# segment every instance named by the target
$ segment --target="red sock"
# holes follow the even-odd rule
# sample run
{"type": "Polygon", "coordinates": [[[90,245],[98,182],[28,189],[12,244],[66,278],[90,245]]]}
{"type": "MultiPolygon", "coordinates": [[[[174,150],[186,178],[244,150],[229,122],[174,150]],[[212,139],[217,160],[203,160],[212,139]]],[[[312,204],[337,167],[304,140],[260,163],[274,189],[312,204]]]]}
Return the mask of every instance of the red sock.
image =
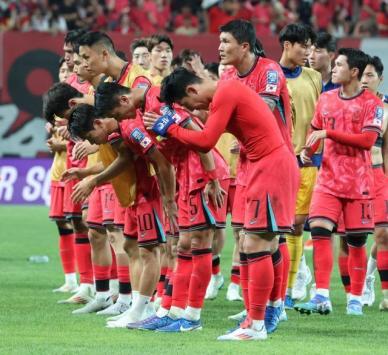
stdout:
{"type": "Polygon", "coordinates": [[[280,242],[279,245],[279,249],[281,253],[283,261],[283,272],[282,283],[281,292],[282,300],[286,299],[285,298],[288,285],[288,277],[290,265],[290,256],[285,237],[284,242],[280,242]]]}
{"type": "Polygon", "coordinates": [[[122,294],[130,294],[131,292],[130,274],[129,271],[129,265],[126,264],[122,265],[118,264],[120,265],[117,265],[117,271],[119,283],[119,293],[122,294]]]}
{"type": "Polygon", "coordinates": [[[317,289],[330,289],[330,280],[331,274],[333,267],[333,256],[331,238],[327,236],[313,236],[313,253],[314,271],[317,289]]]}
{"type": "Polygon", "coordinates": [[[361,296],[362,294],[364,284],[366,276],[367,262],[367,257],[366,246],[358,247],[353,246],[348,244],[349,254],[349,264],[348,262],[351,287],[350,291],[352,295],[361,296]]]}
{"type": "Polygon", "coordinates": [[[380,278],[381,280],[382,290],[388,290],[388,250],[378,250],[377,253],[377,268],[379,272],[380,278]]]}
{"type": "Polygon", "coordinates": [[[63,270],[65,274],[74,273],[75,271],[75,255],[74,238],[74,234],[72,229],[58,228],[60,236],[59,241],[59,251],[63,270]]]}
{"type": "Polygon", "coordinates": [[[161,267],[160,277],[157,286],[157,297],[162,297],[164,292],[164,286],[166,278],[167,271],[167,267],[161,267]]]}
{"type": "Polygon", "coordinates": [[[202,308],[205,296],[206,290],[211,278],[212,270],[212,252],[211,248],[207,249],[192,249],[192,263],[193,265],[189,288],[188,305],[194,308],[202,308]]]}
{"type": "Polygon", "coordinates": [[[238,285],[240,284],[240,266],[238,265],[233,265],[231,270],[231,274],[230,279],[231,283],[234,283],[238,285]]]}
{"type": "Polygon", "coordinates": [[[248,269],[247,254],[244,253],[240,253],[240,284],[245,307],[245,308],[249,313],[249,307],[250,303],[249,303],[248,282],[248,269]]]}
{"type": "Polygon", "coordinates": [[[338,257],[338,263],[341,279],[346,293],[350,293],[350,280],[348,264],[348,257],[347,255],[345,256],[342,255],[338,257]]]}
{"type": "Polygon", "coordinates": [[[80,283],[84,283],[93,284],[94,280],[93,279],[93,268],[91,258],[91,248],[89,240],[87,234],[81,234],[75,233],[75,254],[77,265],[78,271],[80,275],[80,283]]]}
{"type": "Polygon", "coordinates": [[[104,292],[109,291],[109,284],[110,272],[111,266],[109,265],[103,266],[105,265],[98,265],[94,264],[93,266],[95,279],[96,288],[96,292],[104,292]]]}
{"type": "Polygon", "coordinates": [[[118,279],[118,275],[117,262],[116,256],[114,251],[112,247],[111,246],[112,262],[110,270],[110,279],[113,280],[118,279]]]}
{"type": "Polygon", "coordinates": [[[170,272],[167,285],[163,295],[162,300],[161,306],[165,309],[169,309],[168,310],[171,308],[173,291],[174,275],[174,273],[169,269],[170,272]]]}
{"type": "Polygon", "coordinates": [[[282,256],[279,248],[271,255],[272,265],[273,263],[274,277],[274,281],[272,289],[269,300],[272,302],[274,302],[282,299],[282,295],[283,263],[282,256]]]}
{"type": "Polygon", "coordinates": [[[213,256],[212,261],[212,275],[216,275],[220,273],[220,258],[217,254],[217,256],[213,256]]]}
{"type": "Polygon", "coordinates": [[[192,258],[191,254],[179,253],[178,251],[176,269],[174,273],[172,300],[172,306],[178,307],[184,309],[186,308],[188,297],[189,288],[193,265],[192,264],[192,258]]]}
{"type": "Polygon", "coordinates": [[[259,252],[255,253],[247,254],[249,274],[249,282],[248,287],[250,307],[249,308],[249,316],[251,320],[264,320],[265,309],[269,299],[274,282],[274,270],[270,252],[259,252]]]}

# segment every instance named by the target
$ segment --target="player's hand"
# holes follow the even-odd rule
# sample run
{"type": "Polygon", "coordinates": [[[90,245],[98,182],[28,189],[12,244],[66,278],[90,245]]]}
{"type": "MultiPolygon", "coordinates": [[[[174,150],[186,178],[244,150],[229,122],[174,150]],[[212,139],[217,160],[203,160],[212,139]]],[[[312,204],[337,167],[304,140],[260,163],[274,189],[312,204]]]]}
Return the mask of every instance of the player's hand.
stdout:
{"type": "Polygon", "coordinates": [[[57,128],[57,131],[58,135],[62,137],[67,140],[70,140],[70,134],[67,128],[67,126],[61,126],[57,128]]]}
{"type": "Polygon", "coordinates": [[[61,179],[63,181],[68,181],[76,179],[82,179],[85,177],[84,170],[85,169],[77,168],[70,168],[63,173],[61,179]]]}
{"type": "Polygon", "coordinates": [[[183,63],[183,67],[184,67],[190,71],[201,77],[206,77],[205,72],[205,68],[202,62],[201,57],[197,54],[195,54],[191,56],[191,58],[183,63]]]}
{"type": "Polygon", "coordinates": [[[80,203],[84,201],[92,192],[96,185],[95,179],[91,178],[92,179],[85,179],[76,184],[73,188],[73,191],[71,197],[74,203],[80,203]]]}
{"type": "Polygon", "coordinates": [[[179,232],[178,223],[177,224],[178,215],[178,211],[177,206],[175,201],[164,201],[163,204],[165,214],[168,219],[170,228],[170,232],[173,234],[179,232]]]}
{"type": "Polygon", "coordinates": [[[239,154],[240,152],[240,145],[238,141],[239,140],[234,140],[231,145],[230,152],[233,154],[239,154]]]}
{"type": "Polygon", "coordinates": [[[77,160],[81,160],[85,158],[89,155],[97,152],[99,148],[98,145],[94,145],[90,143],[91,142],[84,140],[86,141],[81,141],[76,143],[73,149],[73,159],[77,160]]]}
{"type": "Polygon", "coordinates": [[[311,152],[309,148],[304,148],[300,153],[300,158],[303,164],[312,164],[311,156],[311,152]]]}
{"type": "Polygon", "coordinates": [[[218,179],[216,180],[211,180],[205,185],[204,194],[205,200],[208,204],[210,196],[211,201],[216,208],[220,208],[223,206],[224,202],[224,196],[226,195],[226,191],[221,188],[220,184],[218,179]]]}
{"type": "Polygon", "coordinates": [[[326,130],[316,130],[318,131],[313,131],[308,138],[306,144],[307,147],[311,147],[320,140],[323,139],[327,138],[327,134],[326,130]]]}
{"type": "Polygon", "coordinates": [[[53,153],[56,152],[63,151],[64,149],[64,147],[63,142],[53,137],[52,137],[47,140],[46,144],[48,147],[49,151],[53,153]]]}
{"type": "Polygon", "coordinates": [[[153,112],[145,112],[143,116],[143,122],[146,128],[150,130],[151,130],[153,126],[156,122],[157,120],[160,116],[160,114],[157,114],[153,112]]]}
{"type": "Polygon", "coordinates": [[[52,133],[53,127],[53,126],[50,122],[46,122],[45,127],[45,128],[48,133],[52,133]]]}

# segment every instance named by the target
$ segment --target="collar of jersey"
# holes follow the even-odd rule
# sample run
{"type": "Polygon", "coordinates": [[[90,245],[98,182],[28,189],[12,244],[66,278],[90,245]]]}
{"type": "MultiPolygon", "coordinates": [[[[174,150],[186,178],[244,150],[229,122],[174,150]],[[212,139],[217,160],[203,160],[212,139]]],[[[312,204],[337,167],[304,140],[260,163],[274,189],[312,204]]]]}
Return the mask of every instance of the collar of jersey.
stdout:
{"type": "Polygon", "coordinates": [[[302,71],[302,67],[301,66],[297,66],[295,69],[291,69],[286,67],[281,66],[282,69],[284,74],[285,74],[286,78],[296,78],[300,75],[302,71]]]}

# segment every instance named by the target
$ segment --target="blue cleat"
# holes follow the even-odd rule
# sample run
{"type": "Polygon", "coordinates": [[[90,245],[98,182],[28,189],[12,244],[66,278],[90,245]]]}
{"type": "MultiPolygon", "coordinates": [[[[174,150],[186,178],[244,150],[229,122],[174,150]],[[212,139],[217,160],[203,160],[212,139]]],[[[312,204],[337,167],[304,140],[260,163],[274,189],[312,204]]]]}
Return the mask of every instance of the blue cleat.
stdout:
{"type": "Polygon", "coordinates": [[[346,312],[347,310],[347,315],[362,316],[363,316],[362,304],[360,301],[352,299],[348,302],[346,312]]]}
{"type": "Polygon", "coordinates": [[[176,321],[171,318],[167,316],[165,316],[160,318],[156,316],[155,316],[148,318],[139,328],[139,329],[144,330],[148,330],[153,331],[163,327],[166,327],[176,321]]]}
{"type": "Polygon", "coordinates": [[[332,312],[332,305],[330,299],[327,297],[321,296],[323,295],[316,294],[314,298],[313,298],[308,302],[307,303],[303,303],[295,304],[294,309],[302,314],[306,314],[309,315],[313,313],[318,313],[324,315],[326,315],[332,312]]]}
{"type": "Polygon", "coordinates": [[[279,322],[279,317],[282,311],[281,307],[266,306],[265,317],[265,326],[268,334],[275,332],[278,326],[279,322]]]}
{"type": "Polygon", "coordinates": [[[288,295],[287,294],[284,302],[284,305],[285,309],[294,309],[295,302],[294,299],[290,298],[292,297],[288,295]]]}
{"type": "Polygon", "coordinates": [[[164,327],[156,329],[156,332],[165,332],[172,333],[183,332],[187,332],[196,330],[200,330],[202,329],[202,325],[200,320],[196,321],[187,320],[182,318],[177,320],[170,324],[164,327]]]}

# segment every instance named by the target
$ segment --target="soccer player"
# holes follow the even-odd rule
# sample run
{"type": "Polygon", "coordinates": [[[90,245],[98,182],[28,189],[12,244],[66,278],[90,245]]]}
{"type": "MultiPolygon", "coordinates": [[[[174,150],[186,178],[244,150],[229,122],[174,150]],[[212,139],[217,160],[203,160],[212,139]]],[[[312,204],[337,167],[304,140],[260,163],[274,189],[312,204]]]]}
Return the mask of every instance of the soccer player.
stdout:
{"type": "Polygon", "coordinates": [[[360,80],[368,62],[368,56],[359,49],[341,48],[333,69],[332,81],[342,87],[321,94],[311,126],[313,131],[307,139],[306,146],[301,153],[302,162],[310,162],[312,155],[319,145],[321,140],[324,140],[323,158],[309,213],[309,221],[313,243],[313,252],[314,270],[317,290],[315,295],[308,303],[295,304],[295,309],[302,313],[313,313],[328,314],[333,310],[329,295],[330,279],[333,263],[333,254],[331,236],[342,212],[349,251],[350,294],[347,305],[347,315],[362,315],[361,295],[366,273],[366,246],[367,234],[374,231],[373,208],[374,184],[370,150],[381,132],[383,116],[383,109],[381,100],[367,90],[361,89],[360,80]]]}
{"type": "Polygon", "coordinates": [[[162,79],[168,75],[171,71],[171,64],[173,57],[173,50],[174,48],[173,43],[169,37],[163,34],[164,35],[155,34],[150,37],[148,41],[148,49],[150,53],[150,76],[154,85],[160,85],[162,79]]]}
{"type": "Polygon", "coordinates": [[[150,69],[150,64],[151,66],[150,59],[150,53],[148,47],[148,39],[144,38],[140,38],[142,39],[136,39],[131,43],[132,63],[135,64],[140,65],[143,69],[148,70],[150,69]]]}
{"type": "Polygon", "coordinates": [[[303,253],[303,229],[308,213],[313,189],[317,174],[318,156],[314,156],[311,163],[307,165],[302,164],[299,157],[301,151],[305,144],[308,130],[314,114],[315,106],[322,89],[322,81],[320,73],[310,68],[305,67],[311,46],[315,41],[315,35],[310,27],[300,24],[291,24],[280,30],[279,39],[283,52],[280,60],[280,64],[286,77],[288,90],[290,95],[292,104],[294,128],[292,142],[299,162],[301,177],[296,206],[295,227],[293,234],[287,235],[287,241],[290,257],[290,267],[286,300],[285,304],[286,308],[292,309],[295,299],[302,299],[306,297],[306,286],[311,280],[311,273],[305,261],[303,253]]]}
{"type": "Polygon", "coordinates": [[[245,297],[248,310],[248,318],[236,330],[217,339],[222,340],[260,340],[268,338],[264,322],[264,313],[274,282],[274,272],[271,257],[271,247],[274,239],[277,234],[291,231],[298,180],[298,169],[292,153],[286,145],[271,111],[262,99],[258,98],[255,92],[237,80],[232,80],[216,82],[207,78],[201,78],[183,68],[176,70],[163,81],[161,92],[161,99],[170,105],[176,102],[190,110],[197,109],[210,109],[204,130],[199,132],[190,131],[176,125],[171,117],[163,116],[156,120],[145,114],[145,123],[158,134],[175,138],[195,149],[206,152],[214,147],[220,136],[226,130],[235,136],[246,150],[248,162],[247,174],[246,209],[244,225],[245,233],[241,262],[248,264],[248,299],[245,297]]]}
{"type": "Polygon", "coordinates": [[[59,78],[59,82],[65,82],[70,74],[70,71],[68,66],[63,56],[60,60],[59,63],[59,72],[58,76],[59,78]]]}

